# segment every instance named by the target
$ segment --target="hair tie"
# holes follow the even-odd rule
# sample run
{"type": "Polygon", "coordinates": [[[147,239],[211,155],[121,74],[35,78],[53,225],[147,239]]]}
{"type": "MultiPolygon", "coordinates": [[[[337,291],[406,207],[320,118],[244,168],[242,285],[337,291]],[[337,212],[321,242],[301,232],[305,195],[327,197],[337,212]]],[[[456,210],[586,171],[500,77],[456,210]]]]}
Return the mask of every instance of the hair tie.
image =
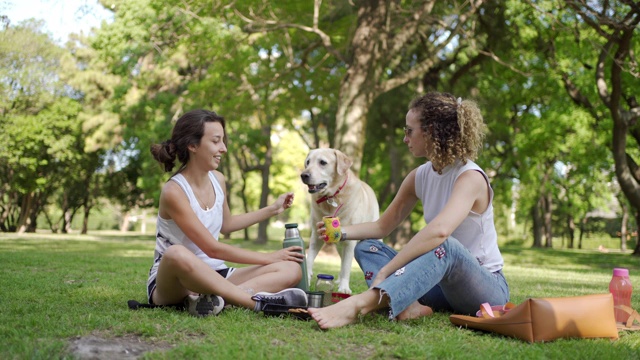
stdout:
{"type": "Polygon", "coordinates": [[[170,139],[163,143],[163,145],[168,154],[172,155],[175,151],[175,146],[174,142],[170,139]]]}

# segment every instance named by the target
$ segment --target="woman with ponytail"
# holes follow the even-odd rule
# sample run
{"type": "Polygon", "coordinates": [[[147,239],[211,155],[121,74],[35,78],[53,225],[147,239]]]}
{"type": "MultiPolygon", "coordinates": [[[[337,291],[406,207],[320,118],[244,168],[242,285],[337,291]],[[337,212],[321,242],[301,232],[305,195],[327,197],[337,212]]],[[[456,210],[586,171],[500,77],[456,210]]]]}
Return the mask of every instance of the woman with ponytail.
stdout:
{"type": "MultiPolygon", "coordinates": [[[[480,110],[474,102],[455,97],[450,94],[433,92],[417,98],[410,103],[404,130],[404,142],[415,157],[425,157],[427,161],[407,175],[392,202],[377,221],[341,227],[346,240],[377,239],[387,236],[408,217],[419,200],[422,204],[426,224],[399,252],[377,240],[362,240],[356,245],[355,256],[364,273],[369,290],[325,308],[312,308],[308,311],[323,330],[343,326],[356,321],[360,315],[388,308],[390,319],[402,320],[419,318],[435,311],[447,311],[465,314],[475,314],[481,304],[503,305],[509,301],[509,287],[502,273],[504,262],[498,247],[492,207],[493,192],[486,174],[474,161],[483,142],[485,127],[480,110]]],[[[320,238],[325,235],[324,223],[317,223],[320,238]]]]}
{"type": "Polygon", "coordinates": [[[150,270],[147,285],[149,304],[164,305],[183,304],[192,315],[201,316],[219,314],[225,303],[260,311],[266,303],[276,303],[296,306],[307,306],[306,293],[302,290],[288,287],[296,285],[302,277],[300,263],[304,260],[300,247],[291,247],[270,253],[250,251],[218,241],[221,233],[232,233],[282,213],[293,204],[293,192],[280,195],[273,204],[249,213],[232,215],[225,199],[226,189],[224,175],[217,170],[227,151],[224,118],[214,112],[205,110],[194,110],[185,114],[177,120],[169,140],[151,146],[151,154],[162,165],[165,172],[173,171],[177,159],[180,164],[177,170],[163,186],[159,201],[155,254],[154,262],[150,270]],[[236,268],[226,266],[224,261],[252,265],[236,268]]]}

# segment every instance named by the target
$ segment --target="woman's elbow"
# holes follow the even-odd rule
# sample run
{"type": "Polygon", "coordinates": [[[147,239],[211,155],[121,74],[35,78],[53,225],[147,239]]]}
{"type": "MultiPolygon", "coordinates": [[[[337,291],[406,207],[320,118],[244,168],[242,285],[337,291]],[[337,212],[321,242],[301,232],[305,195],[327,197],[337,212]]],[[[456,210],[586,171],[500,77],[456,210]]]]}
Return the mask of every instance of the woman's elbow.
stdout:
{"type": "Polygon", "coordinates": [[[434,224],[431,229],[434,237],[441,240],[442,241],[446,240],[451,234],[452,230],[445,226],[434,224]]]}
{"type": "Polygon", "coordinates": [[[225,256],[221,253],[221,249],[219,246],[215,246],[215,244],[213,245],[209,245],[201,249],[208,257],[217,259],[221,259],[225,256]]]}

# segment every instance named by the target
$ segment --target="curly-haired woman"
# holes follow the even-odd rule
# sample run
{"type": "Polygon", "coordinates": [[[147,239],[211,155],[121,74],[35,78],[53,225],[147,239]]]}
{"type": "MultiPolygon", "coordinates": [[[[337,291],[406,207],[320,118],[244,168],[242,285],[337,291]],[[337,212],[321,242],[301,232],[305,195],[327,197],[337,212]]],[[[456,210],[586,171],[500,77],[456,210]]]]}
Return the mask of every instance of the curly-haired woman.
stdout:
{"type": "MultiPolygon", "coordinates": [[[[498,247],[492,207],[493,191],[485,173],[474,161],[483,142],[485,126],[479,109],[473,101],[454,98],[452,94],[431,92],[410,102],[404,129],[404,140],[413,156],[429,159],[426,163],[413,170],[406,177],[393,201],[376,222],[358,224],[342,227],[343,235],[352,240],[381,238],[387,236],[408,216],[420,200],[423,206],[426,225],[398,252],[379,241],[364,240],[357,243],[355,255],[370,288],[366,291],[328,307],[308,309],[314,320],[324,329],[344,326],[357,320],[358,316],[388,308],[390,319],[413,319],[428,315],[435,311],[450,311],[466,314],[475,313],[482,303],[488,302],[494,305],[506,304],[509,299],[509,287],[502,273],[504,262],[498,247]]],[[[318,223],[320,237],[324,235],[323,223],[318,223]]]]}

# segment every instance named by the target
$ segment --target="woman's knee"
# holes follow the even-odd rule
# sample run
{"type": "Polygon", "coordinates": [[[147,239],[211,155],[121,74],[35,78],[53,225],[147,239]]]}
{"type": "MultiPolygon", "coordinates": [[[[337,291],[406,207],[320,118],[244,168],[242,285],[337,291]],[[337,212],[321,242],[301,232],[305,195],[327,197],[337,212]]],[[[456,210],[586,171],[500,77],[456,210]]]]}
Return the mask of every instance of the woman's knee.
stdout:
{"type": "Polygon", "coordinates": [[[357,260],[361,258],[364,254],[369,253],[372,246],[375,246],[380,245],[380,240],[366,239],[357,242],[355,247],[354,250],[354,255],[356,259],[357,260]]]}
{"type": "Polygon", "coordinates": [[[287,261],[286,263],[285,261],[286,269],[287,273],[292,274],[294,280],[296,284],[297,283],[301,280],[302,276],[302,269],[299,263],[291,261],[287,261]]]}
{"type": "MultiPolygon", "coordinates": [[[[278,262],[268,266],[273,266],[274,266],[276,271],[281,274],[282,274],[283,278],[287,278],[291,282],[298,283],[302,277],[302,270],[300,264],[296,262],[292,261],[281,261],[283,262],[278,262]]],[[[275,271],[273,267],[270,269],[272,270],[267,270],[269,268],[265,268],[268,272],[275,271]]]]}
{"type": "Polygon", "coordinates": [[[166,249],[162,257],[161,262],[161,266],[163,263],[172,267],[190,267],[190,264],[192,264],[192,259],[195,255],[192,253],[185,247],[181,245],[173,245],[166,249]]]}
{"type": "Polygon", "coordinates": [[[294,286],[299,283],[302,277],[302,270],[300,264],[296,262],[292,261],[286,261],[278,263],[279,273],[283,275],[281,275],[281,279],[285,281],[281,284],[286,287],[290,287],[294,286]]]}

